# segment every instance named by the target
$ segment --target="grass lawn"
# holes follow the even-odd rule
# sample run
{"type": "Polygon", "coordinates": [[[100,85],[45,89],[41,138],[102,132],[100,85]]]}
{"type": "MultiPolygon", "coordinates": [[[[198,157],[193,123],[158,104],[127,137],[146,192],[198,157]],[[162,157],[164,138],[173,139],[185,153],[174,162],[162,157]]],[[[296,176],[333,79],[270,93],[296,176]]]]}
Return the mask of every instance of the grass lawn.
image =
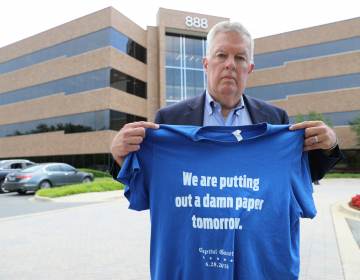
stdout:
{"type": "Polygon", "coordinates": [[[112,178],[110,174],[109,173],[97,170],[84,168],[79,168],[79,171],[91,173],[93,174],[95,178],[101,178],[105,177],[112,178]]]}
{"type": "Polygon", "coordinates": [[[52,198],[65,196],[83,193],[94,192],[99,192],[119,190],[123,189],[124,187],[122,184],[108,177],[104,177],[100,178],[95,178],[94,182],[88,183],[83,183],[79,184],[69,185],[47,189],[42,189],[37,191],[36,194],[39,196],[52,198]]]}
{"type": "Polygon", "coordinates": [[[337,178],[360,178],[360,174],[358,173],[328,173],[330,174],[326,174],[325,177],[326,179],[337,178]]]}

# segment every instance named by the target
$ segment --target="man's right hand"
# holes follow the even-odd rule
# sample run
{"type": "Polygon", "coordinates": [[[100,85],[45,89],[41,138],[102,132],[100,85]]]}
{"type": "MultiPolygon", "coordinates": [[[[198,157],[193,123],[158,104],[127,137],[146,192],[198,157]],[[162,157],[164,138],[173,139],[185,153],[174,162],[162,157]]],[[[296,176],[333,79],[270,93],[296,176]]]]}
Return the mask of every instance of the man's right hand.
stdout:
{"type": "Polygon", "coordinates": [[[145,136],[145,129],[148,128],[155,129],[159,128],[159,125],[151,122],[139,121],[141,122],[135,122],[124,125],[116,135],[113,140],[111,144],[111,152],[114,159],[119,165],[122,165],[124,158],[131,152],[136,151],[140,149],[140,145],[143,140],[145,136]]]}

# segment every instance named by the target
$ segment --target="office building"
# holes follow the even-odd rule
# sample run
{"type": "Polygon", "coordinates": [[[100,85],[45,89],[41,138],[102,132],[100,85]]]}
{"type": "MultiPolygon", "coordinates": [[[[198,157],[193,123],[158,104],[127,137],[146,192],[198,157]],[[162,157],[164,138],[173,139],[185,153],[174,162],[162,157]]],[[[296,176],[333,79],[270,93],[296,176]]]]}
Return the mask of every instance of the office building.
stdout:
{"type": "MultiPolygon", "coordinates": [[[[219,17],[160,8],[157,15],[157,26],[150,26],[145,30],[113,8],[109,7],[7,46],[0,48],[0,159],[11,158],[27,158],[37,162],[52,161],[62,161],[81,167],[94,167],[106,169],[110,158],[110,143],[116,133],[125,123],[140,120],[153,120],[155,113],[159,108],[202,93],[206,85],[206,79],[202,66],[202,58],[205,54],[207,32],[215,23],[229,19],[219,17]]],[[[250,77],[246,94],[266,100],[287,110],[293,122],[298,114],[306,115],[312,112],[321,113],[326,119],[330,119],[339,137],[341,147],[349,152],[356,151],[356,136],[348,125],[360,112],[360,18],[348,20],[256,39],[255,44],[255,58],[256,70],[250,77]]]]}

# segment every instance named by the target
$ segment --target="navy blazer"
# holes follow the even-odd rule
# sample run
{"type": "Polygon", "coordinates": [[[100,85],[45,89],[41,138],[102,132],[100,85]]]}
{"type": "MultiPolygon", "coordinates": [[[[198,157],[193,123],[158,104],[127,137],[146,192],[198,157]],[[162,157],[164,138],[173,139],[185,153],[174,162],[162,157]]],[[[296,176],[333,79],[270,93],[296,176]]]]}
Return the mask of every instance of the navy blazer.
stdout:
{"type": "MultiPolygon", "coordinates": [[[[156,113],[155,122],[161,124],[186,125],[194,125],[203,126],[205,95],[204,92],[202,95],[189,99],[161,109],[156,113]]],[[[243,97],[245,105],[249,113],[252,123],[255,124],[265,122],[272,124],[289,124],[289,119],[287,113],[281,109],[256,98],[250,97],[244,94],[243,97]]],[[[309,162],[312,180],[315,181],[319,180],[343,157],[338,146],[331,153],[330,155],[326,155],[322,150],[309,151],[309,162]]]]}
{"type": "MultiPolygon", "coordinates": [[[[159,124],[186,125],[192,125],[203,126],[205,96],[204,92],[202,95],[186,100],[180,102],[163,108],[158,111],[155,117],[155,122],[159,124]]],[[[289,124],[289,119],[287,113],[281,109],[258,99],[244,95],[243,96],[244,102],[253,124],[264,122],[272,124],[289,124]]],[[[326,155],[322,150],[309,151],[309,161],[312,180],[315,181],[319,180],[343,157],[338,147],[336,147],[331,153],[330,155],[326,155]]],[[[110,171],[114,178],[116,178],[120,167],[115,162],[111,167],[110,171]]]]}
{"type": "MultiPolygon", "coordinates": [[[[203,126],[205,96],[204,92],[202,95],[162,108],[157,113],[155,117],[155,122],[161,124],[186,125],[194,125],[203,126]]],[[[265,122],[272,124],[287,124],[289,121],[287,113],[283,110],[267,103],[261,100],[243,95],[244,102],[250,116],[252,123],[255,124],[265,122]]]]}

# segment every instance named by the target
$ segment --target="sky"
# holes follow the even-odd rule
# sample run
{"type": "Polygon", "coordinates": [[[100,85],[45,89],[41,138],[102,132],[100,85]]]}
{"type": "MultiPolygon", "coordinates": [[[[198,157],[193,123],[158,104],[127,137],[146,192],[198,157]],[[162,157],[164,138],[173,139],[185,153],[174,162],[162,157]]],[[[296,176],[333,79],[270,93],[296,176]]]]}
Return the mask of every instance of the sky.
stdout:
{"type": "Polygon", "coordinates": [[[0,5],[0,47],[10,44],[88,14],[113,5],[113,7],[143,28],[156,25],[156,15],[159,7],[231,18],[232,21],[240,21],[250,32],[254,38],[262,37],[332,22],[354,18],[360,16],[360,2],[356,0],[262,0],[250,0],[246,1],[238,0],[196,0],[129,0],[125,1],[119,0],[1,0],[0,5]]]}

